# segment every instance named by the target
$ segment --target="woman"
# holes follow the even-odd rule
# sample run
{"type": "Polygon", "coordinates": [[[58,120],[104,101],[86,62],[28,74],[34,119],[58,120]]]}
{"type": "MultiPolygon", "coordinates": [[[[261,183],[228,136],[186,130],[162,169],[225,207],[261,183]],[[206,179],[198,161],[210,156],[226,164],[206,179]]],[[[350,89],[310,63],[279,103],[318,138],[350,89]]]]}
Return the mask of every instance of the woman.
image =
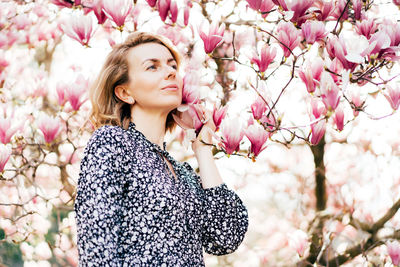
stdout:
{"type": "Polygon", "coordinates": [[[201,177],[197,176],[189,164],[176,161],[165,149],[164,136],[166,131],[172,129],[175,125],[171,115],[181,103],[183,81],[179,74],[180,56],[169,40],[157,35],[146,33],[134,33],[123,43],[116,46],[108,56],[97,81],[90,91],[90,97],[93,108],[90,118],[96,129],[88,143],[82,161],[75,205],[77,223],[79,258],[80,266],[204,266],[202,247],[208,254],[223,255],[233,252],[240,245],[248,226],[248,216],[247,211],[240,198],[223,183],[213,159],[211,148],[203,143],[211,143],[210,129],[216,130],[212,120],[208,120],[210,114],[206,111],[205,123],[197,139],[191,144],[199,165],[201,177]]]}

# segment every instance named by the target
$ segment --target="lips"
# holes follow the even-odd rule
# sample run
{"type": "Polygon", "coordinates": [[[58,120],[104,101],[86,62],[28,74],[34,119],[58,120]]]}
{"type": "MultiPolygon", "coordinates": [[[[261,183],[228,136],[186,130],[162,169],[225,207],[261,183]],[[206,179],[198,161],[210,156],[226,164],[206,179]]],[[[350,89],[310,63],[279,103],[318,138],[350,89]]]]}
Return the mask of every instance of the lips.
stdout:
{"type": "Polygon", "coordinates": [[[169,85],[168,85],[162,88],[162,90],[171,91],[176,91],[178,90],[178,86],[175,84],[171,84],[169,85]]]}

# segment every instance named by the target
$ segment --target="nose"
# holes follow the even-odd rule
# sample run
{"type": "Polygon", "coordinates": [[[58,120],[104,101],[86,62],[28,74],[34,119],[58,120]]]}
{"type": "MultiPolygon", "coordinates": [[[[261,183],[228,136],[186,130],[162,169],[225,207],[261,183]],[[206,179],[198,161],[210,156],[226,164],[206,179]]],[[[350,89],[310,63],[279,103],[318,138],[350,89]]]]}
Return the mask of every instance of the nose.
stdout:
{"type": "Polygon", "coordinates": [[[174,77],[176,77],[176,73],[177,71],[174,67],[167,65],[166,68],[166,79],[176,78],[174,77]]]}

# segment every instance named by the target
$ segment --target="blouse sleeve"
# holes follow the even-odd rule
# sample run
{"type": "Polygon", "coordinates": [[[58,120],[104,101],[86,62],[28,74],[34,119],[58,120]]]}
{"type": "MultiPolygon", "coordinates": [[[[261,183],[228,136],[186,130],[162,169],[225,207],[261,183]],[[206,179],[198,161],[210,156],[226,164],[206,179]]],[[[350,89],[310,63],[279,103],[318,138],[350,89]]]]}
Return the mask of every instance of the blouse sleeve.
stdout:
{"type": "Polygon", "coordinates": [[[248,215],[247,210],[238,195],[227,187],[225,183],[221,184],[221,185],[211,188],[204,189],[204,214],[203,237],[202,243],[206,253],[217,255],[223,255],[231,253],[235,251],[241,243],[247,231],[248,225],[248,215]]]}
{"type": "Polygon", "coordinates": [[[193,173],[202,191],[203,211],[202,240],[202,244],[206,253],[216,255],[223,255],[231,253],[236,250],[243,240],[248,228],[248,213],[246,208],[242,201],[236,193],[228,188],[226,184],[224,183],[215,187],[204,189],[202,187],[200,178],[188,163],[183,164],[193,173]]]}
{"type": "Polygon", "coordinates": [[[118,239],[120,227],[123,185],[121,171],[121,146],[111,131],[101,131],[90,140],[84,157],[81,163],[81,170],[78,183],[77,198],[75,203],[75,207],[77,222],[77,239],[79,254],[79,266],[121,266],[119,255],[118,239]]]}

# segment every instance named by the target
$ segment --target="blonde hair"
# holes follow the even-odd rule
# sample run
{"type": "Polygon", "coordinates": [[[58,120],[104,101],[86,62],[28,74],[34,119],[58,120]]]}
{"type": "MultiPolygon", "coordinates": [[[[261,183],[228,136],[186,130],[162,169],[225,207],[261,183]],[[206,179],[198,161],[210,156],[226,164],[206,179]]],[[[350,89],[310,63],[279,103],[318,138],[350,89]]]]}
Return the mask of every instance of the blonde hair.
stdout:
{"type": "MultiPolygon", "coordinates": [[[[141,44],[148,43],[158,43],[168,48],[176,62],[179,70],[181,59],[180,54],[170,40],[160,35],[143,32],[135,32],[127,37],[126,41],[114,46],[112,50],[107,57],[105,62],[97,78],[91,87],[89,93],[89,97],[92,105],[92,109],[89,118],[95,130],[104,125],[120,126],[127,130],[131,119],[131,105],[122,101],[115,95],[114,91],[115,87],[129,82],[128,55],[130,49],[141,44]]],[[[166,130],[172,131],[176,125],[172,115],[179,112],[175,109],[168,114],[166,122],[166,130]]]]}

